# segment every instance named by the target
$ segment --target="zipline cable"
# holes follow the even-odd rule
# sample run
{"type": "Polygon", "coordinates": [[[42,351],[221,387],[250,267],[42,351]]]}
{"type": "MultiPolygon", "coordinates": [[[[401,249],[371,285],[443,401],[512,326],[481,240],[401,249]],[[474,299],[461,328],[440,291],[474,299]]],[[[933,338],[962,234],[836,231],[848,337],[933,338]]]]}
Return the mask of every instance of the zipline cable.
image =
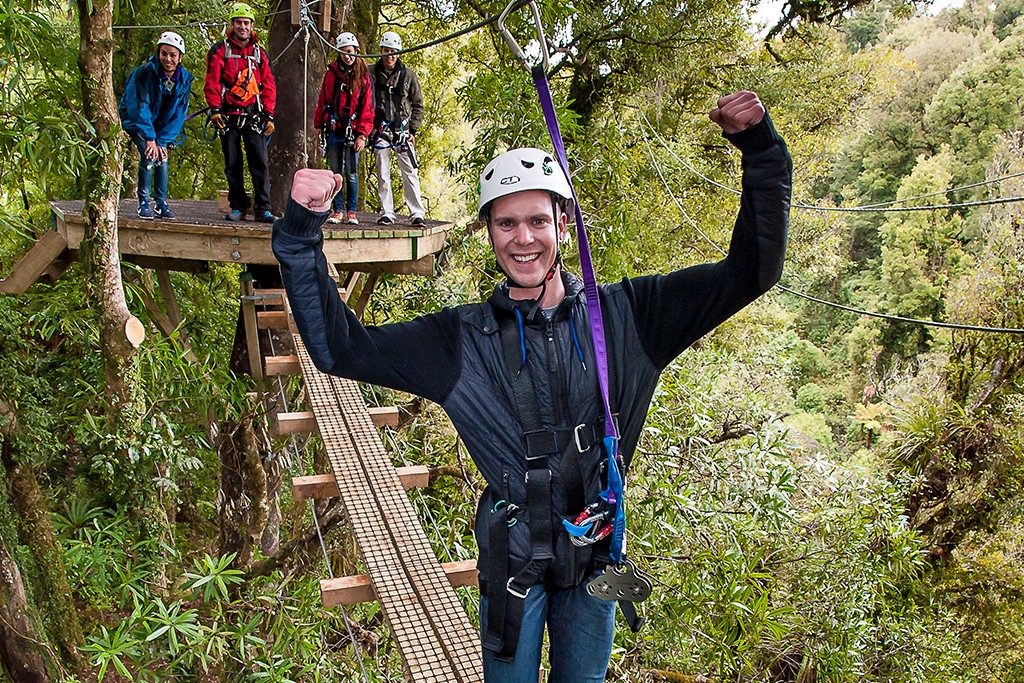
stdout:
{"type": "MultiPolygon", "coordinates": [[[[1024,200],[1024,196],[1017,196],[942,205],[934,205],[910,207],[895,207],[890,204],[899,203],[994,183],[1023,175],[1024,173],[1017,173],[1003,177],[941,191],[875,204],[850,207],[835,207],[798,203],[791,203],[792,208],[825,212],[865,213],[876,212],[901,212],[935,210],[943,210],[1020,202],[1024,200]]],[[[666,150],[686,169],[706,182],[739,197],[741,191],[718,182],[708,177],[676,154],[660,135],[641,110],[640,114],[650,130],[666,150]]]]}
{"type": "MultiPolygon", "coordinates": [[[[816,303],[859,314],[897,322],[901,322],[933,327],[981,332],[1012,334],[1024,334],[1024,329],[982,326],[917,319],[865,310],[821,299],[777,283],[776,287],[785,292],[816,303]]],[[[663,174],[660,166],[646,137],[642,138],[658,175],[665,187],[666,191],[684,218],[698,234],[723,256],[728,255],[726,251],[707,235],[686,212],[678,201],[663,174]]],[[[728,187],[716,183],[719,187],[731,191],[728,187]]]]}

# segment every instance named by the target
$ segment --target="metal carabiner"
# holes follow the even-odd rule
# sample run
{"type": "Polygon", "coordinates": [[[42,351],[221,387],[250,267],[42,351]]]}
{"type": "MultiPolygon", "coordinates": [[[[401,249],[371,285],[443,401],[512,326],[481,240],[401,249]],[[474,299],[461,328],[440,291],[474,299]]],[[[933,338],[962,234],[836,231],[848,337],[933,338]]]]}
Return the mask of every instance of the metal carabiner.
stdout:
{"type": "MultiPolygon", "coordinates": [[[[501,13],[496,22],[498,30],[514,56],[529,72],[531,68],[527,57],[510,32],[506,27],[504,22],[509,13],[514,9],[522,6],[521,0],[512,0],[501,13]]],[[[541,62],[546,75],[549,70],[549,60],[547,44],[544,33],[538,6],[535,0],[530,0],[529,5],[532,12],[537,33],[537,39],[540,48],[541,62]]]]}

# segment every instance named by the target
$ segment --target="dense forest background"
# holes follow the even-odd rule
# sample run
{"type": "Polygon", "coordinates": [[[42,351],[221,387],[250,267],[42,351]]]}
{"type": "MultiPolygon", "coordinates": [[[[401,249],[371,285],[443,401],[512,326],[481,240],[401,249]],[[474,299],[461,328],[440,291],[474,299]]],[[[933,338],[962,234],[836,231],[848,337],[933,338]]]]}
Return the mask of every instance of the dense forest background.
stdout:
{"type": "MultiPolygon", "coordinates": [[[[615,680],[1024,682],[1024,213],[1024,0],[975,1],[937,13],[901,1],[786,3],[770,26],[756,27],[743,3],[580,0],[541,8],[556,52],[552,83],[601,279],[608,281],[718,259],[735,216],[738,157],[706,117],[717,96],[740,88],[758,91],[795,157],[795,181],[789,253],[782,285],[702,340],[668,368],[630,476],[631,549],[656,582],[642,633],[619,629],[609,677],[615,680]]],[[[229,264],[172,276],[185,323],[171,335],[162,334],[152,304],[159,290],[150,271],[109,258],[110,222],[103,201],[131,194],[135,160],[110,108],[131,69],[147,57],[162,27],[180,26],[189,46],[183,63],[202,80],[206,47],[223,31],[224,6],[215,1],[7,1],[0,12],[0,274],[4,274],[51,223],[47,200],[89,197],[93,230],[81,259],[56,282],[0,302],[0,681],[377,681],[401,679],[399,658],[375,604],[330,611],[320,606],[318,579],[359,571],[338,506],[322,502],[314,509],[327,538],[324,557],[308,506],[289,495],[289,476],[325,470],[316,443],[270,437],[250,379],[234,362],[240,269],[229,264]],[[117,333],[133,318],[143,323],[147,338],[136,348],[117,333]]],[[[428,103],[418,154],[430,216],[456,224],[434,277],[384,276],[364,316],[370,323],[392,321],[485,296],[498,280],[484,237],[470,222],[477,173],[495,153],[515,145],[549,146],[531,83],[490,27],[403,57],[419,74],[428,103]]],[[[403,424],[384,435],[397,463],[437,467],[431,487],[413,496],[442,560],[473,558],[472,509],[482,483],[437,406],[366,386],[368,401],[402,406],[403,424]]],[[[289,99],[272,149],[278,207],[303,150],[317,163],[315,136],[301,121],[302,97],[314,98],[329,54],[315,34],[308,45],[288,20],[288,3],[259,4],[261,34],[289,99]]],[[[334,4],[334,30],[355,30],[371,51],[381,30],[396,29],[413,46],[500,12],[501,4],[372,1],[334,4]]],[[[213,199],[224,183],[219,145],[204,141],[200,116],[171,157],[171,198],[213,199]]],[[[273,390],[294,406],[300,387],[287,381],[273,390]]],[[[523,12],[509,24],[524,42],[532,29],[523,12]]],[[[374,183],[366,173],[361,192],[374,209],[374,183]]],[[[465,589],[464,604],[475,615],[475,594],[465,589]]],[[[192,109],[204,106],[197,84],[192,109]]]]}

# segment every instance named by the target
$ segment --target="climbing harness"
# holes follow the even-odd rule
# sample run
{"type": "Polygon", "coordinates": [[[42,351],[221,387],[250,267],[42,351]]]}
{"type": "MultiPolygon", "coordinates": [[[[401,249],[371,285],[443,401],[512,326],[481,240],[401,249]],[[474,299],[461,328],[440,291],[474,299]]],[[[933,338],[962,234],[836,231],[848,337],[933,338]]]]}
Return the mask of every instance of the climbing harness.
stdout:
{"type": "MultiPolygon", "coordinates": [[[[523,3],[510,3],[497,19],[497,28],[516,59],[531,71],[551,140],[560,165],[570,185],[598,384],[605,414],[593,424],[582,424],[566,433],[541,430],[539,408],[522,345],[522,315],[517,307],[515,320],[502,320],[500,332],[506,362],[527,448],[526,511],[551,510],[551,471],[548,467],[548,457],[562,452],[573,465],[559,469],[570,509],[580,510],[570,521],[562,519],[562,526],[570,537],[571,547],[561,550],[559,562],[575,563],[577,551],[590,560],[590,545],[609,538],[609,565],[586,586],[589,595],[618,602],[633,631],[638,631],[643,623],[634,606],[651,595],[651,583],[626,556],[626,524],[624,502],[624,483],[618,450],[619,436],[610,402],[608,360],[600,301],[583,217],[572,184],[561,134],[546,75],[549,67],[548,50],[537,4],[531,0],[530,5],[539,44],[540,64],[530,67],[527,57],[504,24],[509,13],[523,3]],[[588,503],[584,496],[580,456],[601,443],[607,456],[603,473],[607,483],[595,500],[588,503]]],[[[531,587],[541,580],[554,558],[551,523],[530,524],[531,555],[526,565],[513,575],[509,572],[508,520],[495,513],[488,528],[491,540],[489,577],[507,576],[506,591],[488,589],[488,632],[483,645],[502,659],[514,654],[522,618],[523,603],[531,587]]]]}

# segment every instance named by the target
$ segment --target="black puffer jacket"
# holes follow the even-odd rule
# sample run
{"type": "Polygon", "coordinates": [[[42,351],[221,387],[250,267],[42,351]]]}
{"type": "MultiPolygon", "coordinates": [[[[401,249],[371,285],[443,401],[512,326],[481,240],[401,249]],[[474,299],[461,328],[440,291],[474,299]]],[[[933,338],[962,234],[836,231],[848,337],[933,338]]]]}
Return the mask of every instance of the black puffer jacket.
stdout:
{"type": "MultiPolygon", "coordinates": [[[[510,300],[506,284],[499,285],[487,302],[446,309],[405,322],[364,328],[339,298],[335,282],[327,274],[320,227],[327,214],[312,214],[291,200],[284,218],[275,224],[273,244],[299,330],[315,363],[322,371],[413,393],[437,402],[445,409],[488,485],[478,508],[476,526],[482,583],[499,579],[488,575],[488,517],[500,499],[525,507],[525,447],[512,388],[504,362],[498,323],[519,305],[525,315],[533,303],[510,300]]],[[[636,447],[659,374],[684,349],[773,286],[781,276],[787,233],[792,164],[784,143],[767,118],[760,125],[728,138],[743,151],[743,193],[728,256],[717,263],[685,268],[672,273],[627,279],[599,288],[607,339],[612,410],[619,414],[620,452],[627,467],[636,447]]],[[[577,278],[563,274],[567,295],[551,317],[526,323],[521,334],[545,429],[567,429],[602,417],[583,289],[577,278]]],[[[568,464],[551,458],[556,563],[581,563],[559,549],[571,550],[557,516],[574,516],[580,510],[567,508],[561,473],[568,464]]],[[[580,456],[582,476],[589,503],[601,485],[602,449],[598,445],[580,456]]],[[[530,512],[508,530],[513,569],[530,557],[530,512]]],[[[574,585],[584,578],[585,565],[544,579],[556,585],[574,585]]],[[[607,546],[594,549],[599,557],[607,546]]]]}

